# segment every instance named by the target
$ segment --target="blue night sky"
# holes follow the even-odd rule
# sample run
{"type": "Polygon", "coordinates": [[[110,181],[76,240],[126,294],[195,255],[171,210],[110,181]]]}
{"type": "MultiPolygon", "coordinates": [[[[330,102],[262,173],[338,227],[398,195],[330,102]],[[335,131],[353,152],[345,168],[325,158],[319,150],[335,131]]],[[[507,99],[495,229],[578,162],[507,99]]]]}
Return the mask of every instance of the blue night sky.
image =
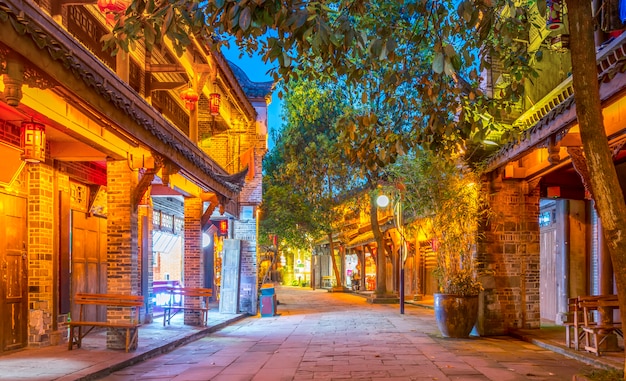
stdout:
{"type": "MultiPolygon", "coordinates": [[[[272,81],[271,76],[267,73],[272,67],[272,65],[264,63],[260,56],[256,56],[250,57],[245,54],[240,58],[236,45],[233,43],[230,49],[223,49],[222,52],[227,59],[241,68],[252,81],[259,82],[272,81]]],[[[273,142],[271,139],[272,134],[281,128],[282,123],[281,116],[281,110],[282,102],[277,96],[276,89],[273,94],[271,103],[268,109],[268,123],[270,139],[268,141],[269,150],[273,147],[273,142]]]]}

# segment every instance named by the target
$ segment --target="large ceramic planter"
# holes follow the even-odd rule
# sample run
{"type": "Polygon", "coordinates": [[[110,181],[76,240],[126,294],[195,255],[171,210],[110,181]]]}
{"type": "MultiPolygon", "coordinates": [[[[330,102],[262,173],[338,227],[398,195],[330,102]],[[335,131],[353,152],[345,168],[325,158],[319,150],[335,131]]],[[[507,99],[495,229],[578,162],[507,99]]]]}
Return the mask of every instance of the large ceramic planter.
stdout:
{"type": "Polygon", "coordinates": [[[447,294],[434,294],[434,308],[437,325],[441,333],[444,337],[457,338],[468,338],[477,320],[478,310],[478,296],[463,296],[447,294]]]}

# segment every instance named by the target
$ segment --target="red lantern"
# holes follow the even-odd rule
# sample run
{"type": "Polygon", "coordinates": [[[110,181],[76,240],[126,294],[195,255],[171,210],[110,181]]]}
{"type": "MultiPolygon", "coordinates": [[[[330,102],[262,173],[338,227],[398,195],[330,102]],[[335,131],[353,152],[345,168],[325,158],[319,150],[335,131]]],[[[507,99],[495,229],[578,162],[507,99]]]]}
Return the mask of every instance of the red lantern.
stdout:
{"type": "Polygon", "coordinates": [[[563,0],[547,0],[546,23],[546,27],[550,30],[559,30],[564,26],[563,21],[563,0]]]}
{"type": "Polygon", "coordinates": [[[180,98],[185,102],[185,105],[189,110],[193,110],[194,108],[195,103],[199,100],[199,96],[197,92],[191,87],[186,88],[188,89],[183,90],[180,94],[180,98]]]}
{"type": "Polygon", "coordinates": [[[221,97],[219,93],[211,93],[210,96],[209,100],[209,104],[210,114],[214,116],[219,115],[220,103],[220,97],[221,97]]]}
{"type": "Polygon", "coordinates": [[[46,148],[45,126],[43,124],[34,122],[21,122],[21,147],[23,150],[22,160],[32,163],[37,163],[45,160],[46,148]]]}
{"type": "Polygon", "coordinates": [[[106,18],[108,23],[113,24],[115,21],[115,17],[117,14],[121,14],[125,12],[128,6],[129,2],[124,0],[98,0],[97,5],[100,11],[104,14],[106,18]]]}
{"type": "Polygon", "coordinates": [[[220,220],[219,223],[219,235],[225,236],[228,232],[228,220],[220,220]]]}
{"type": "Polygon", "coordinates": [[[98,7],[102,13],[108,13],[119,14],[125,12],[128,6],[128,2],[121,0],[98,0],[97,3],[98,7]]]}

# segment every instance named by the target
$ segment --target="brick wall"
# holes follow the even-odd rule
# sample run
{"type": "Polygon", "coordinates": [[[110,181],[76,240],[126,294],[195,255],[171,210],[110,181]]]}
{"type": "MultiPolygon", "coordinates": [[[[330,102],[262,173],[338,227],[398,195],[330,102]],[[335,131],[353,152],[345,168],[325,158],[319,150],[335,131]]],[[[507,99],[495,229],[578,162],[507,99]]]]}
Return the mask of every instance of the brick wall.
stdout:
{"type": "MultiPolygon", "coordinates": [[[[202,208],[203,204],[201,198],[185,198],[184,207],[184,265],[183,282],[186,287],[203,287],[204,275],[204,263],[202,253],[202,233],[201,224],[202,208]]],[[[196,325],[200,324],[202,319],[199,311],[185,310],[184,319],[184,323],[196,325]]],[[[186,306],[199,306],[200,301],[196,298],[186,298],[184,302],[186,306]]]]}
{"type": "Polygon", "coordinates": [[[54,172],[52,168],[43,164],[30,164],[25,168],[28,172],[28,264],[29,314],[28,341],[30,346],[41,346],[50,344],[50,336],[53,326],[53,318],[54,286],[54,183],[54,172]]]}
{"type": "Polygon", "coordinates": [[[525,181],[504,181],[500,190],[490,195],[490,204],[496,215],[485,229],[484,234],[478,246],[478,258],[486,274],[482,279],[485,290],[482,295],[478,326],[480,335],[496,335],[505,334],[512,328],[540,328],[540,297],[539,293],[540,259],[540,236],[538,220],[539,206],[539,187],[531,189],[525,181]]]}
{"type": "Polygon", "coordinates": [[[240,203],[245,204],[260,204],[262,200],[262,165],[263,155],[264,149],[259,149],[255,149],[254,162],[254,171],[255,175],[253,179],[251,180],[246,179],[245,185],[240,194],[240,203]]]}
{"type": "Polygon", "coordinates": [[[233,234],[235,239],[241,240],[240,285],[239,306],[239,310],[254,315],[257,313],[257,305],[256,301],[257,295],[257,267],[256,238],[256,220],[252,220],[240,221],[238,220],[234,222],[233,234]]]}
{"type": "MultiPolygon", "coordinates": [[[[108,180],[107,193],[108,214],[107,219],[107,256],[108,270],[107,274],[108,292],[131,295],[140,295],[139,270],[138,239],[138,211],[136,206],[132,204],[131,195],[137,184],[137,174],[129,169],[127,161],[107,161],[107,176],[108,180]]],[[[111,349],[121,349],[125,347],[124,336],[113,330],[109,330],[107,334],[107,347],[111,349]]],[[[114,321],[124,319],[125,310],[109,308],[107,319],[114,321]]]]}

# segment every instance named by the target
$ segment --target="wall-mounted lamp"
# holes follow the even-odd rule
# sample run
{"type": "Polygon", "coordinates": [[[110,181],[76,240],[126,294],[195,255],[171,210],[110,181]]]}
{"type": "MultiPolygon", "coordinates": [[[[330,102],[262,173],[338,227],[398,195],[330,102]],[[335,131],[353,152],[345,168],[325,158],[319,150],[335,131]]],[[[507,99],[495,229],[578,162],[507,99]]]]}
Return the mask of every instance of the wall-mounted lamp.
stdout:
{"type": "Polygon", "coordinates": [[[21,122],[21,148],[23,149],[23,153],[21,157],[25,162],[34,163],[45,161],[46,149],[46,142],[45,125],[33,121],[29,122],[21,122]]]}

